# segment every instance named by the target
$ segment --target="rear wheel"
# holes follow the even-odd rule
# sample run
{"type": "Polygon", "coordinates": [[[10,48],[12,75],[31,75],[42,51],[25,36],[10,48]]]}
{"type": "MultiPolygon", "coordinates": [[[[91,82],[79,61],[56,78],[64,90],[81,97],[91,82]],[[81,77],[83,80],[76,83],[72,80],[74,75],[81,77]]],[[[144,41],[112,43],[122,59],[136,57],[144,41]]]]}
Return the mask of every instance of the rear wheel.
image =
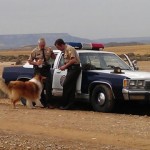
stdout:
{"type": "MultiPolygon", "coordinates": [[[[22,98],[20,100],[23,105],[26,106],[26,99],[22,98]]],[[[37,104],[34,102],[32,102],[33,106],[35,106],[37,104]]]]}
{"type": "Polygon", "coordinates": [[[100,112],[111,112],[113,110],[115,102],[114,101],[113,95],[112,94],[112,90],[111,92],[110,88],[105,85],[97,85],[93,90],[91,97],[91,103],[93,107],[94,110],[100,112]]]}
{"type": "Polygon", "coordinates": [[[23,105],[26,106],[26,99],[22,98],[20,100],[23,105]]]}

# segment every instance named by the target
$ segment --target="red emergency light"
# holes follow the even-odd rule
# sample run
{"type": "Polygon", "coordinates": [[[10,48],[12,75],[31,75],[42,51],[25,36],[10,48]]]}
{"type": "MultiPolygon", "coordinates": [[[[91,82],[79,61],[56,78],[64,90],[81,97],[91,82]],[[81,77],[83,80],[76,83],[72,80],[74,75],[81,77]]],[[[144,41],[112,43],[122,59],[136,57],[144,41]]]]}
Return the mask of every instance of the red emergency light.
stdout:
{"type": "Polygon", "coordinates": [[[104,45],[100,43],[92,43],[92,49],[94,50],[98,50],[101,49],[99,48],[104,49],[104,45]]]}

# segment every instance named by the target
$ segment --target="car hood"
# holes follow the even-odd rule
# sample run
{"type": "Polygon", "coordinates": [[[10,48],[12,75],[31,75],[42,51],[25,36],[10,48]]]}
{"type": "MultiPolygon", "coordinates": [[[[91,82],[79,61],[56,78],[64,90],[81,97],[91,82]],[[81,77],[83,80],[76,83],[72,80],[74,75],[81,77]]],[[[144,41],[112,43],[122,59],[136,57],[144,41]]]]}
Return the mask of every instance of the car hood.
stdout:
{"type": "Polygon", "coordinates": [[[100,71],[97,70],[96,72],[106,73],[113,74],[120,76],[122,76],[133,79],[149,79],[150,81],[150,72],[137,71],[127,70],[122,70],[122,73],[114,73],[113,70],[98,70],[100,71]]]}
{"type": "MultiPolygon", "coordinates": [[[[126,77],[136,79],[150,79],[150,72],[136,71],[130,71],[125,70],[121,71],[124,72],[126,77]]],[[[123,75],[122,73],[121,75],[123,75]]]]}

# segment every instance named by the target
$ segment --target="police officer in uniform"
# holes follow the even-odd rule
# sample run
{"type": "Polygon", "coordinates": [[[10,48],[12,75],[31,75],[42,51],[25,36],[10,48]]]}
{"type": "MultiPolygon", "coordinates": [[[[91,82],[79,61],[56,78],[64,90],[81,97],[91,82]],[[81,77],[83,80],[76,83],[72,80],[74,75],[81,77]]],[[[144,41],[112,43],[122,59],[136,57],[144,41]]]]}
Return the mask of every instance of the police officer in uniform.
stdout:
{"type": "Polygon", "coordinates": [[[59,68],[61,70],[63,70],[68,69],[68,70],[63,86],[63,105],[59,108],[62,109],[71,109],[72,106],[74,101],[76,88],[76,83],[79,75],[81,71],[80,64],[80,60],[78,55],[74,47],[71,46],[66,44],[62,39],[57,39],[55,42],[55,46],[64,53],[64,65],[59,68]]]}
{"type": "Polygon", "coordinates": [[[51,91],[52,87],[52,82],[50,68],[51,67],[50,64],[50,58],[55,59],[55,55],[52,50],[48,47],[46,47],[46,43],[44,38],[40,38],[38,41],[38,47],[37,47],[32,51],[30,56],[28,60],[29,64],[32,64],[34,67],[34,74],[41,74],[41,75],[46,77],[46,79],[44,83],[44,88],[42,92],[41,97],[41,101],[44,106],[44,107],[53,108],[55,108],[52,105],[52,95],[51,91]],[[46,99],[44,95],[44,90],[45,88],[46,94],[46,99]]]}

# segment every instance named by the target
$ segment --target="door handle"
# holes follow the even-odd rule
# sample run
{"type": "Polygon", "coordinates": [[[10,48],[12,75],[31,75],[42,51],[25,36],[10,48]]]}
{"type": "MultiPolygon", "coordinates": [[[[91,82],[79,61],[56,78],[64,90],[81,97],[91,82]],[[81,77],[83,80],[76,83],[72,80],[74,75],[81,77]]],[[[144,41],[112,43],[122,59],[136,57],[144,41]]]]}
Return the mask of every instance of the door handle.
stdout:
{"type": "Polygon", "coordinates": [[[59,69],[55,72],[60,73],[61,73],[61,70],[59,69]]]}

